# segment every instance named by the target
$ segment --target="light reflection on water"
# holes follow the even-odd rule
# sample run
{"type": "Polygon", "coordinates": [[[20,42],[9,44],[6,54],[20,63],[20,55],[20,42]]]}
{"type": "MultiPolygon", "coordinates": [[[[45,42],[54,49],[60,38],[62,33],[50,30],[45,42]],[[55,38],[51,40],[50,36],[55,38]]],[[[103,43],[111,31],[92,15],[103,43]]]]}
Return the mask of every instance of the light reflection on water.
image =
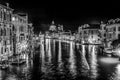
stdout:
{"type": "Polygon", "coordinates": [[[89,59],[90,63],[89,61],[90,65],[89,63],[90,69],[90,77],[94,79],[97,78],[98,72],[97,74],[98,70],[97,72],[98,68],[97,70],[98,63],[97,65],[97,59],[96,46],[92,45],[89,45],[89,57],[90,55],[89,59]]]}
{"type": "Polygon", "coordinates": [[[115,66],[115,72],[111,74],[114,75],[110,77],[110,80],[120,80],[120,64],[117,64],[116,68],[115,66]]]}
{"type": "Polygon", "coordinates": [[[71,41],[67,42],[62,42],[61,40],[57,41],[56,40],[46,39],[45,41],[45,45],[43,44],[41,44],[41,49],[40,47],[41,55],[41,71],[45,74],[42,77],[43,79],[46,78],[50,79],[54,77],[52,76],[55,75],[55,74],[65,78],[65,76],[69,78],[73,78],[73,79],[77,77],[78,76],[82,75],[83,76],[88,76],[86,77],[90,76],[90,78],[96,78],[97,76],[97,57],[96,53],[97,55],[95,48],[96,50],[96,46],[90,45],[75,45],[75,43],[71,41]],[[78,59],[81,61],[77,61],[77,54],[80,54],[80,57],[78,57],[82,59],[78,59]],[[80,69],[82,73],[79,72],[78,67],[79,66],[80,68],[80,65],[77,64],[81,64],[81,68],[82,69],[80,69]],[[86,47],[87,46],[88,46],[88,47],[89,55],[87,55],[86,47]],[[77,47],[78,52],[75,51],[75,48],[77,47]],[[88,56],[89,59],[87,59],[87,57],[85,56],[88,56]],[[47,56],[47,60],[45,59],[47,56]]]}
{"type": "Polygon", "coordinates": [[[89,69],[90,69],[89,66],[88,61],[87,63],[86,57],[87,53],[86,55],[86,48],[85,50],[86,46],[84,45],[82,45],[82,52],[79,54],[83,54],[81,55],[82,61],[81,63],[83,67],[84,69],[85,67],[86,71],[89,69]]]}
{"type": "Polygon", "coordinates": [[[27,59],[27,64],[21,65],[23,66],[17,66],[19,65],[15,66],[10,65],[8,70],[0,70],[0,74],[1,72],[0,76],[0,80],[29,80],[31,77],[31,72],[30,72],[32,68],[31,67],[32,60],[30,64],[28,60],[27,59]]]}
{"type": "MultiPolygon", "coordinates": [[[[98,49],[99,49],[97,45],[80,45],[75,43],[75,42],[70,41],[64,42],[66,41],[56,40],[48,39],[45,41],[45,45],[43,44],[41,44],[41,49],[40,47],[41,55],[40,59],[41,61],[41,70],[44,74],[43,76],[42,74],[42,79],[57,79],[58,75],[60,79],[66,79],[64,78],[71,79],[75,79],[79,78],[92,79],[96,80],[102,77],[100,76],[102,72],[104,73],[104,71],[102,71],[101,73],[101,67],[99,67],[100,65],[98,63],[98,57],[97,52],[98,54],[98,49]],[[46,57],[47,59],[47,60],[45,59],[46,57]]],[[[104,77],[108,77],[109,74],[105,74],[108,75],[104,77]]],[[[107,79],[109,80],[109,78],[105,78],[107,79]]],[[[112,75],[111,76],[112,78],[112,75]]]]}
{"type": "Polygon", "coordinates": [[[61,74],[63,71],[63,67],[62,56],[62,52],[61,41],[59,41],[59,45],[58,49],[59,53],[58,54],[58,69],[61,74]]]}
{"type": "Polygon", "coordinates": [[[70,74],[71,73],[73,77],[75,77],[77,73],[76,68],[75,53],[74,52],[75,44],[72,42],[70,42],[70,50],[69,61],[70,65],[69,63],[70,67],[69,65],[70,74]]]}
{"type": "Polygon", "coordinates": [[[97,54],[99,49],[97,45],[83,45],[77,44],[76,46],[76,43],[71,41],[63,41],[59,40],[45,39],[46,40],[41,40],[41,43],[39,49],[39,53],[37,50],[36,52],[36,56],[35,56],[33,61],[28,59],[26,65],[20,66],[19,67],[11,66],[9,70],[8,71],[4,71],[0,70],[0,80],[39,80],[63,80],[67,79],[69,80],[73,79],[88,80],[101,80],[105,79],[106,80],[120,80],[120,65],[118,62],[112,65],[111,64],[107,64],[101,61],[105,61],[102,59],[106,59],[111,60],[113,61],[118,59],[112,59],[104,58],[98,59],[99,57],[97,54]],[[34,60],[34,64],[33,62],[34,60]]]}

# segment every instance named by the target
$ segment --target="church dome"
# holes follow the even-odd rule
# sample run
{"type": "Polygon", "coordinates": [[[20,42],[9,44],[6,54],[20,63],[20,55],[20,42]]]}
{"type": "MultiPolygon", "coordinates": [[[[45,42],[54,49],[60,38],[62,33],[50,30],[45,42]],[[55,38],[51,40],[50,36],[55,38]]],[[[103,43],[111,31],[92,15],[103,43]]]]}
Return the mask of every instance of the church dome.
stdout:
{"type": "Polygon", "coordinates": [[[56,31],[56,26],[54,21],[52,21],[52,25],[51,23],[49,30],[52,31],[56,31]]]}

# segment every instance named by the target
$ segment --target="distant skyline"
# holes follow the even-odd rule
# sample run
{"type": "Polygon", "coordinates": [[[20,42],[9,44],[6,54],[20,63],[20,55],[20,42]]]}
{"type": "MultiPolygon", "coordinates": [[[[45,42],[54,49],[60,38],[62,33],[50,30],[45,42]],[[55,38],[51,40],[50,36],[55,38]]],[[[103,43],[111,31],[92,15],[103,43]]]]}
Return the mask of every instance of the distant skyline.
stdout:
{"type": "Polygon", "coordinates": [[[41,23],[49,23],[53,20],[58,23],[68,25],[72,25],[74,26],[73,29],[77,29],[78,25],[84,24],[85,23],[89,23],[98,22],[102,20],[108,20],[112,18],[119,18],[120,16],[120,9],[119,5],[113,3],[109,4],[111,3],[105,4],[107,3],[100,1],[102,2],[98,4],[98,2],[94,3],[90,2],[72,2],[68,1],[70,2],[54,1],[45,1],[29,0],[1,0],[0,2],[3,3],[7,2],[10,3],[10,7],[14,9],[16,10],[14,11],[20,11],[27,12],[29,14],[29,18],[33,24],[36,30],[41,29],[37,26],[40,26],[41,23]]]}

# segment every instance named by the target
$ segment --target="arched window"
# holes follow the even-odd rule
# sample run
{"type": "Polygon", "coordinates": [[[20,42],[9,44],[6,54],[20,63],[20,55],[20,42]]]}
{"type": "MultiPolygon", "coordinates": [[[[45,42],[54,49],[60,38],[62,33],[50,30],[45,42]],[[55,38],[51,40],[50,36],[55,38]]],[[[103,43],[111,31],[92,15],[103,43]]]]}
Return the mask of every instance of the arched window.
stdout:
{"type": "Polygon", "coordinates": [[[24,34],[20,34],[19,39],[20,42],[25,40],[25,38],[24,34]]]}
{"type": "Polygon", "coordinates": [[[6,36],[6,29],[4,27],[4,36],[6,36]]]}
{"type": "Polygon", "coordinates": [[[20,26],[20,29],[19,27],[20,32],[24,32],[24,26],[20,26]]]}
{"type": "Polygon", "coordinates": [[[0,32],[1,30],[1,36],[3,36],[3,29],[1,28],[0,32]]]}
{"type": "Polygon", "coordinates": [[[2,9],[0,7],[0,22],[2,19],[2,9]]]}
{"type": "Polygon", "coordinates": [[[118,30],[120,31],[120,26],[118,27],[119,29],[118,30]]]}
{"type": "Polygon", "coordinates": [[[1,54],[3,54],[3,46],[1,49],[1,54]]]}

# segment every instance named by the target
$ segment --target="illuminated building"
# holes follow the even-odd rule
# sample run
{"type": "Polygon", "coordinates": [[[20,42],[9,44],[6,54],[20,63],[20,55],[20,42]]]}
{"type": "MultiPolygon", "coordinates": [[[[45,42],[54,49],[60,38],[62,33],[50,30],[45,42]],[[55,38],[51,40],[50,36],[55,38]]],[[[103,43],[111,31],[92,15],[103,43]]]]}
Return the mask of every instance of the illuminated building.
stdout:
{"type": "Polygon", "coordinates": [[[57,30],[56,26],[54,21],[52,21],[52,24],[50,26],[49,31],[54,32],[58,31],[57,30]]]}
{"type": "Polygon", "coordinates": [[[56,32],[60,33],[64,31],[63,29],[63,25],[57,24],[56,25],[54,21],[52,21],[52,22],[49,26],[49,32],[56,32]]]}
{"type": "Polygon", "coordinates": [[[106,24],[102,22],[101,23],[100,25],[101,29],[101,36],[104,42],[105,40],[106,42],[106,24]]]}
{"type": "Polygon", "coordinates": [[[14,28],[15,32],[15,36],[14,36],[16,40],[15,41],[15,53],[20,53],[21,52],[21,48],[24,46],[19,46],[23,44],[26,45],[27,44],[28,36],[28,16],[25,14],[13,14],[12,17],[12,23],[15,29],[14,28]]]}
{"type": "Polygon", "coordinates": [[[28,50],[31,56],[32,58],[33,56],[32,54],[34,50],[34,43],[33,39],[34,35],[32,23],[28,25],[28,50]]]}
{"type": "Polygon", "coordinates": [[[13,45],[12,36],[13,38],[12,34],[12,30],[13,26],[12,28],[11,18],[13,11],[14,10],[10,8],[8,3],[7,6],[5,6],[1,4],[0,5],[0,58],[3,57],[7,57],[12,55],[13,51],[13,45]]]}
{"type": "Polygon", "coordinates": [[[92,40],[95,41],[95,42],[101,39],[100,38],[101,38],[101,28],[99,24],[85,24],[83,25],[78,28],[78,31],[81,41],[85,42],[85,43],[87,43],[92,40]],[[90,38],[91,38],[91,39],[90,38]],[[89,40],[90,39],[90,40],[89,40]]]}
{"type": "Polygon", "coordinates": [[[104,46],[108,47],[112,47],[111,46],[112,41],[120,39],[120,19],[118,18],[116,19],[112,20],[114,19],[107,20],[109,21],[105,24],[106,23],[101,23],[101,24],[102,32],[101,30],[102,37],[104,41],[104,46]]]}
{"type": "Polygon", "coordinates": [[[63,32],[63,25],[58,25],[58,32],[63,32]]]}
{"type": "Polygon", "coordinates": [[[112,41],[118,39],[120,39],[120,19],[111,20],[113,19],[109,20],[105,27],[106,29],[106,40],[108,41],[112,41]]]}

